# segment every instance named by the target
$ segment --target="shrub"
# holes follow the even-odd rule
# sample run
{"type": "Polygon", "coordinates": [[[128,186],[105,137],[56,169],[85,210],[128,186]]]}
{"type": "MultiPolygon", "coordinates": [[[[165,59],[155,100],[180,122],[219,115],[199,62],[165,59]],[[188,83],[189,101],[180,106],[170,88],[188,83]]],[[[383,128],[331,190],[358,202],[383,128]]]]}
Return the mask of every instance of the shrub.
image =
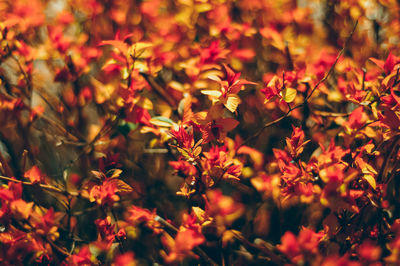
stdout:
{"type": "Polygon", "coordinates": [[[400,4],[394,0],[348,1],[257,1],[201,1],[146,0],[142,1],[73,1],[15,0],[1,2],[0,7],[0,223],[0,262],[5,265],[139,265],[162,264],[185,265],[397,265],[400,260],[400,181],[400,94],[399,19],[400,4]]]}

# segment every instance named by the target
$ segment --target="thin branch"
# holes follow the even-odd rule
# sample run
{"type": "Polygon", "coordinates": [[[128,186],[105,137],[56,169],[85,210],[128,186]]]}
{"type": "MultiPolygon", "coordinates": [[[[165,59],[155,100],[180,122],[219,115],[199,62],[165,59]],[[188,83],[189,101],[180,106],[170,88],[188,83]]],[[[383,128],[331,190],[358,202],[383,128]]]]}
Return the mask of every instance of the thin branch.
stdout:
{"type": "Polygon", "coordinates": [[[398,151],[398,144],[400,140],[400,135],[397,135],[393,141],[393,144],[390,146],[392,147],[389,153],[385,158],[378,175],[376,179],[378,180],[376,181],[382,181],[387,184],[389,180],[389,178],[384,179],[386,176],[387,170],[389,163],[389,162],[392,157],[394,153],[398,151]]]}
{"type": "Polygon", "coordinates": [[[282,265],[286,263],[287,263],[285,257],[278,256],[278,255],[274,253],[274,251],[270,249],[263,245],[263,246],[251,243],[245,238],[239,234],[233,232],[233,234],[237,240],[238,240],[246,247],[250,248],[255,249],[264,254],[269,258],[275,263],[278,265],[282,265]]]}
{"type": "Polygon", "coordinates": [[[8,181],[11,182],[20,183],[26,186],[37,186],[41,188],[50,192],[53,192],[64,195],[78,196],[79,194],[75,192],[71,192],[65,191],[59,188],[49,185],[37,183],[32,183],[24,181],[18,180],[4,176],[0,176],[0,180],[8,181]]]}
{"type": "Polygon", "coordinates": [[[1,152],[0,153],[0,170],[4,169],[4,174],[8,175],[9,176],[14,176],[13,171],[12,171],[10,166],[9,166],[7,161],[5,157],[3,156],[1,152]]]}
{"type": "Polygon", "coordinates": [[[152,76],[142,72],[139,72],[145,79],[148,83],[155,91],[157,93],[164,98],[164,100],[168,102],[168,104],[172,107],[176,107],[176,102],[173,97],[172,97],[155,81],[152,76]]]}
{"type": "Polygon", "coordinates": [[[341,113],[329,112],[317,110],[313,110],[313,113],[320,116],[327,117],[347,117],[351,114],[349,113],[341,113]]]}

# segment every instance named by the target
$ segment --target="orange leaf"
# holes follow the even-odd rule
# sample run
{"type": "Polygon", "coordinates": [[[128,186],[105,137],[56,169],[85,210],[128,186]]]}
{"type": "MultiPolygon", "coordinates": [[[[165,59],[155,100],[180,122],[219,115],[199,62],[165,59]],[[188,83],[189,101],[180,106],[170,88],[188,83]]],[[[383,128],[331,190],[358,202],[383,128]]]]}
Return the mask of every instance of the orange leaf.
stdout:
{"type": "Polygon", "coordinates": [[[29,179],[32,184],[43,182],[45,176],[44,175],[36,165],[29,170],[25,172],[24,177],[29,179]]]}
{"type": "Polygon", "coordinates": [[[32,212],[33,202],[28,203],[21,199],[19,199],[11,202],[10,207],[14,212],[23,219],[28,219],[32,212]]]}

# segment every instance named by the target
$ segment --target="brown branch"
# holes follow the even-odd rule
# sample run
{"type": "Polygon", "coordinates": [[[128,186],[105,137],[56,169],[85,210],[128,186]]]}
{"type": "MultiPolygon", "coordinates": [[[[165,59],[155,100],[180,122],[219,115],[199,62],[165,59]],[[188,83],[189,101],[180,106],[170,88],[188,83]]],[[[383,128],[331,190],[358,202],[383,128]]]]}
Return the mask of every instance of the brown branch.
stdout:
{"type": "Polygon", "coordinates": [[[176,102],[173,97],[170,96],[154,79],[154,78],[147,74],[142,72],[139,73],[145,78],[145,79],[148,83],[155,91],[158,94],[166,100],[171,107],[176,107],[176,102]]]}
{"type": "MultiPolygon", "coordinates": [[[[278,265],[282,265],[286,263],[287,263],[287,259],[284,259],[286,258],[282,256],[282,257],[274,253],[274,251],[267,247],[263,245],[263,246],[251,243],[245,238],[239,234],[233,232],[233,234],[237,240],[239,240],[245,247],[255,249],[264,254],[269,258],[275,263],[278,265]]],[[[272,246],[271,244],[272,248],[275,248],[272,246]]]]}
{"type": "Polygon", "coordinates": [[[63,256],[68,257],[71,255],[66,249],[57,245],[51,240],[47,237],[46,238],[46,239],[52,247],[53,248],[58,252],[63,255],[63,256]]]}
{"type": "Polygon", "coordinates": [[[14,176],[13,172],[6,159],[2,154],[0,151],[0,170],[2,169],[4,170],[4,174],[6,174],[8,176],[14,176]]]}
{"type": "Polygon", "coordinates": [[[392,147],[390,151],[386,157],[385,158],[381,168],[376,179],[378,180],[376,181],[382,181],[387,184],[390,179],[388,178],[387,177],[385,181],[384,178],[386,177],[387,169],[389,165],[389,162],[392,157],[394,153],[398,151],[398,147],[400,139],[400,135],[397,135],[393,141],[393,144],[390,146],[392,147]]]}
{"type": "Polygon", "coordinates": [[[20,71],[23,76],[27,86],[28,90],[29,91],[25,91],[24,88],[20,88],[23,90],[21,90],[25,95],[26,97],[31,98],[32,89],[32,85],[30,77],[31,76],[27,74],[25,70],[22,66],[18,59],[15,55],[11,54],[10,57],[11,58],[16,62],[20,71]]]}
{"type": "Polygon", "coordinates": [[[36,183],[32,183],[24,181],[18,180],[4,176],[0,176],[0,180],[2,180],[11,182],[20,183],[26,186],[37,186],[41,188],[50,192],[53,192],[64,195],[76,196],[80,195],[78,193],[74,192],[69,192],[53,186],[44,184],[36,183]]]}
{"type": "Polygon", "coordinates": [[[320,116],[327,117],[347,117],[351,114],[349,113],[341,113],[329,112],[317,110],[314,110],[313,113],[320,116]]]}

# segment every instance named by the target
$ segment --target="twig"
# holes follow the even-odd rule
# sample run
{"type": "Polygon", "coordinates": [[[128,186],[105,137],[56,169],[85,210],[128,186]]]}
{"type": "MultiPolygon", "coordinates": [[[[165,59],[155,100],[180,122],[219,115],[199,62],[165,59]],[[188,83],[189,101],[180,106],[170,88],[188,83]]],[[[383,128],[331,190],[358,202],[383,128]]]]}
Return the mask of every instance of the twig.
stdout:
{"type": "MultiPolygon", "coordinates": [[[[30,78],[28,74],[24,69],[19,61],[17,57],[16,57],[12,54],[11,53],[11,58],[17,63],[18,67],[22,74],[27,84],[29,92],[30,94],[32,91],[32,86],[30,78]]],[[[29,97],[28,93],[25,91],[23,92],[29,97]]]]}
{"type": "Polygon", "coordinates": [[[317,110],[314,110],[313,113],[320,116],[327,117],[347,117],[351,114],[349,113],[341,113],[329,112],[317,110]]]}
{"type": "Polygon", "coordinates": [[[38,186],[43,189],[48,191],[58,193],[64,195],[78,196],[79,194],[75,192],[71,192],[65,191],[59,188],[49,185],[37,183],[32,183],[24,181],[18,180],[4,176],[0,176],[0,180],[3,180],[11,182],[20,183],[26,186],[38,186]]]}
{"type": "Polygon", "coordinates": [[[3,171],[4,169],[4,174],[8,175],[9,176],[14,176],[13,172],[8,164],[7,160],[6,159],[2,154],[0,151],[0,171],[2,167],[3,171]]]}
{"type": "MultiPolygon", "coordinates": [[[[119,230],[118,220],[117,216],[112,206],[111,208],[111,212],[115,221],[116,229],[118,233],[120,229],[119,230]]],[[[124,253],[124,246],[121,238],[117,236],[115,237],[117,241],[119,244],[119,249],[121,253],[124,253]]]]}
{"type": "Polygon", "coordinates": [[[398,144],[400,140],[400,135],[397,135],[393,141],[393,143],[391,146],[392,148],[389,153],[388,156],[385,157],[384,161],[380,170],[377,177],[377,181],[384,181],[384,183],[388,183],[389,179],[387,177],[385,181],[384,178],[386,176],[387,168],[389,164],[389,162],[392,157],[394,153],[398,151],[398,144]]]}
{"type": "Polygon", "coordinates": [[[139,72],[145,79],[152,88],[166,100],[171,107],[176,107],[176,102],[151,76],[145,73],[141,72],[139,72]]]}
{"type": "Polygon", "coordinates": [[[171,230],[175,232],[177,232],[180,230],[174,226],[161,217],[157,215],[154,220],[161,223],[161,224],[165,226],[171,230]]]}
{"type": "Polygon", "coordinates": [[[285,42],[285,52],[287,59],[288,68],[291,72],[294,68],[294,66],[291,54],[289,48],[288,42],[285,42]]]}
{"type": "Polygon", "coordinates": [[[275,263],[277,263],[277,265],[282,265],[286,262],[287,262],[284,257],[281,257],[276,254],[271,250],[264,246],[257,245],[250,242],[245,238],[242,236],[234,232],[233,233],[233,234],[237,240],[238,240],[245,246],[249,248],[255,249],[262,253],[266,255],[275,263]]]}

